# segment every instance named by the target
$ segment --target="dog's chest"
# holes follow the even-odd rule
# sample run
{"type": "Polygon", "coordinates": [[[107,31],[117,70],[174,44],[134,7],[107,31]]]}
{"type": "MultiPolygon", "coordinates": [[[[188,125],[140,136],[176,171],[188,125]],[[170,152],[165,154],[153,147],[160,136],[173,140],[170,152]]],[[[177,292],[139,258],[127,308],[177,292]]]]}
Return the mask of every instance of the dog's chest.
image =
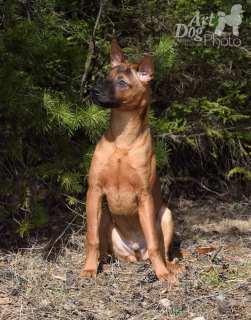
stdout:
{"type": "Polygon", "coordinates": [[[139,182],[139,167],[142,167],[142,162],[145,162],[145,166],[147,166],[147,161],[143,161],[140,158],[136,159],[129,152],[121,150],[117,150],[111,153],[104,163],[103,172],[104,189],[114,188],[118,190],[128,188],[130,189],[136,186],[139,182]]]}
{"type": "Polygon", "coordinates": [[[147,171],[148,163],[147,159],[142,158],[142,155],[137,157],[129,152],[116,150],[118,151],[111,153],[105,162],[103,168],[103,190],[109,205],[110,210],[115,214],[134,214],[137,212],[138,202],[138,196],[143,184],[142,178],[147,171]]]}

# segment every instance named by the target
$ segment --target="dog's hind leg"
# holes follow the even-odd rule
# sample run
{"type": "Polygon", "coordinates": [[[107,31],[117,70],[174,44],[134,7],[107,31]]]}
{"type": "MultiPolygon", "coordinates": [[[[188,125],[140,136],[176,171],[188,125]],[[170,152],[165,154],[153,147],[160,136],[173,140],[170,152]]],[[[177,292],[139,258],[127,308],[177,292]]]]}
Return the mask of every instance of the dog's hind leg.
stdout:
{"type": "Polygon", "coordinates": [[[109,208],[107,208],[102,211],[101,221],[100,224],[99,237],[100,241],[99,248],[99,258],[102,259],[107,259],[109,253],[113,253],[111,251],[112,244],[111,246],[112,240],[112,230],[114,227],[109,208]]]}

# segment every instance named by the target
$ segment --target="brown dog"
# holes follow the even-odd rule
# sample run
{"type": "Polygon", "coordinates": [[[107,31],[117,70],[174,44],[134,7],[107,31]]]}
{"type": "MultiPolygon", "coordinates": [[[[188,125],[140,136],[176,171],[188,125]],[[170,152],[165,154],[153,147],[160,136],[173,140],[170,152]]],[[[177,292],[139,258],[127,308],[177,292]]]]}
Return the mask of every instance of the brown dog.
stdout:
{"type": "Polygon", "coordinates": [[[92,161],[89,176],[89,189],[87,193],[87,239],[86,260],[81,276],[86,277],[92,277],[96,275],[99,258],[110,254],[123,261],[135,261],[149,258],[159,280],[165,280],[172,284],[178,282],[174,274],[185,272],[185,267],[173,264],[168,260],[174,232],[174,226],[170,210],[162,203],[160,193],[160,181],[156,169],[156,157],[154,153],[153,141],[148,122],[148,114],[150,103],[150,90],[148,84],[153,77],[154,69],[151,56],[147,56],[137,65],[127,62],[117,42],[113,39],[110,52],[112,68],[102,83],[93,87],[91,91],[91,97],[94,103],[103,107],[111,108],[111,120],[108,128],[96,147],[92,161]],[[109,207],[102,212],[102,200],[105,196],[109,207]]]}

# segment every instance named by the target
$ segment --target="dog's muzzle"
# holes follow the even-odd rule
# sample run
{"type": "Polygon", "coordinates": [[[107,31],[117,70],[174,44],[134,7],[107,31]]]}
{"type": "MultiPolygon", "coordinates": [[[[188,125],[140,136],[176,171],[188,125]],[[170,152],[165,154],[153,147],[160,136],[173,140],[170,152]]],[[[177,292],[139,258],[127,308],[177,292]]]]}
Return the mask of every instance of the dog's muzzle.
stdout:
{"type": "MultiPolygon", "coordinates": [[[[113,98],[112,100],[110,96],[112,93],[112,97],[114,94],[114,90],[112,86],[109,87],[106,83],[106,86],[104,83],[100,85],[96,85],[91,89],[90,94],[90,96],[93,102],[94,103],[99,106],[106,108],[112,108],[116,107],[116,103],[114,103],[113,98]]],[[[109,83],[110,85],[110,80],[109,83]]]]}
{"type": "Polygon", "coordinates": [[[90,93],[91,97],[99,96],[102,92],[102,90],[100,86],[97,85],[95,86],[91,89],[91,95],[90,93]]]}

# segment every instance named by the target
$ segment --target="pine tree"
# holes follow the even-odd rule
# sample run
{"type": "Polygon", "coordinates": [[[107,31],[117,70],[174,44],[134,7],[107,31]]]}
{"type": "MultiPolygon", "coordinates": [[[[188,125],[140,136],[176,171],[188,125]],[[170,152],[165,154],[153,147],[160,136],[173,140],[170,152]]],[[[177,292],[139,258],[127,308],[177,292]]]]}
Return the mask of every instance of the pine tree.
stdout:
{"type": "MultiPolygon", "coordinates": [[[[0,179],[1,183],[0,210],[0,218],[14,216],[15,228],[22,237],[35,227],[41,228],[48,222],[48,214],[52,211],[51,203],[61,200],[83,212],[83,202],[76,199],[79,194],[81,201],[87,186],[86,181],[94,144],[98,140],[108,123],[109,111],[101,109],[88,100],[82,108],[77,106],[80,84],[80,79],[88,50],[88,42],[85,38],[87,29],[93,27],[77,17],[76,12],[84,4],[80,2],[75,5],[70,5],[73,14],[60,14],[65,1],[54,1],[29,4],[21,1],[6,1],[2,6],[3,20],[0,39],[1,43],[0,92],[0,134],[1,140],[0,179]]],[[[92,14],[97,14],[94,6],[92,14]]],[[[65,7],[66,12],[70,9],[65,7]]]]}

